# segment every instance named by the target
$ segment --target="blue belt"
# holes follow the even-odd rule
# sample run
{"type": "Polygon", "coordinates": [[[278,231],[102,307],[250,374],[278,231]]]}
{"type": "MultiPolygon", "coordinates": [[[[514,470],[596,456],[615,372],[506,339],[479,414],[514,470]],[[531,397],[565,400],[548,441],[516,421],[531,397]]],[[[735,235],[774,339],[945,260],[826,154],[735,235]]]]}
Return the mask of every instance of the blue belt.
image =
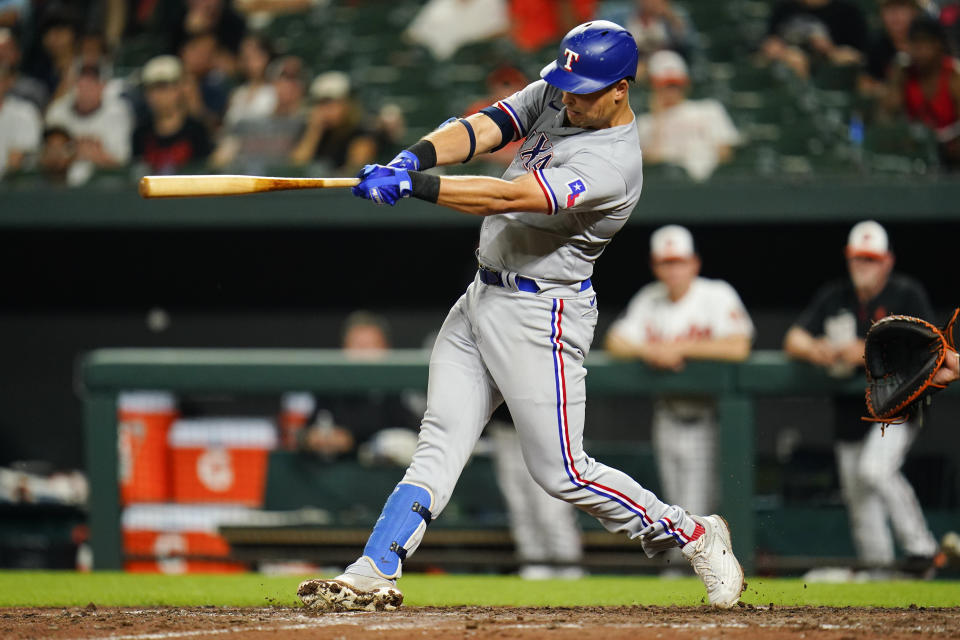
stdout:
{"type": "MultiPolygon", "coordinates": [[[[478,270],[480,280],[485,284],[503,287],[506,286],[500,272],[481,266],[478,270]]],[[[539,293],[540,289],[535,280],[519,275],[515,277],[517,289],[523,291],[533,293],[539,293]]],[[[591,280],[588,278],[580,283],[579,291],[584,291],[592,286],[591,280]]]]}

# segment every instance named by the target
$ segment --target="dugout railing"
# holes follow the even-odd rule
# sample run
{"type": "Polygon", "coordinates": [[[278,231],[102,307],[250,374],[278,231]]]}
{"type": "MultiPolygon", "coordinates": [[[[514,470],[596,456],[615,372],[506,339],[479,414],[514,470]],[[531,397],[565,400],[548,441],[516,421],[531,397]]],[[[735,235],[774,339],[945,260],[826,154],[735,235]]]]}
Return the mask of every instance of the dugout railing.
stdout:
{"type": "MultiPolygon", "coordinates": [[[[79,372],[84,405],[85,451],[91,491],[89,521],[96,569],[120,569],[123,565],[117,473],[117,396],[121,391],[133,389],[158,389],[184,393],[229,392],[239,394],[258,394],[300,389],[329,394],[376,390],[393,393],[427,384],[427,351],[397,350],[377,362],[351,361],[335,350],[102,349],[84,356],[79,372]]],[[[694,391],[715,396],[718,402],[721,510],[736,533],[734,545],[748,572],[755,566],[754,455],[754,398],[762,396],[791,396],[863,393],[862,378],[834,379],[812,366],[790,361],[779,351],[759,351],[743,364],[692,362],[680,373],[656,372],[639,363],[615,362],[600,353],[588,359],[588,390],[591,397],[694,391]]]]}

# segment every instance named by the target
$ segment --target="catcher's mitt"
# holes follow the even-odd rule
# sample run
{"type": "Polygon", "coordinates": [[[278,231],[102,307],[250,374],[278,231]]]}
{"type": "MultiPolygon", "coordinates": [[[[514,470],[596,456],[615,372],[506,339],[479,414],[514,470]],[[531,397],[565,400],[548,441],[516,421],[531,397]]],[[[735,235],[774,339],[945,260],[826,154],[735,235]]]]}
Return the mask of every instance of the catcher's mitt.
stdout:
{"type": "Polygon", "coordinates": [[[955,329],[960,309],[956,309],[943,329],[919,318],[901,315],[894,315],[883,318],[871,326],[865,338],[865,359],[867,380],[866,403],[870,416],[863,419],[888,424],[900,424],[912,417],[926,398],[944,387],[932,383],[932,379],[944,361],[948,349],[956,350],[955,329]]]}

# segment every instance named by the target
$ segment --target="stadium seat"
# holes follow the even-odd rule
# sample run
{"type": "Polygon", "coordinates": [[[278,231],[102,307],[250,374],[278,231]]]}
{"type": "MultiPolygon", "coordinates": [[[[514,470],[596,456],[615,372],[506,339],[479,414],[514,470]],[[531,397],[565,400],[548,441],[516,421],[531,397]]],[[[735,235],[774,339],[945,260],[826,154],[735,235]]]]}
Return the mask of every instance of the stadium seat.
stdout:
{"type": "Polygon", "coordinates": [[[852,65],[848,65],[840,66],[828,64],[822,64],[815,67],[812,76],[812,82],[815,87],[821,90],[844,92],[850,94],[856,89],[857,81],[860,70],[858,66],[852,65]]]}
{"type": "Polygon", "coordinates": [[[863,149],[865,161],[869,169],[874,172],[921,174],[936,172],[939,166],[936,142],[931,131],[917,123],[896,122],[887,124],[883,123],[875,123],[866,127],[864,132],[863,149]]]}

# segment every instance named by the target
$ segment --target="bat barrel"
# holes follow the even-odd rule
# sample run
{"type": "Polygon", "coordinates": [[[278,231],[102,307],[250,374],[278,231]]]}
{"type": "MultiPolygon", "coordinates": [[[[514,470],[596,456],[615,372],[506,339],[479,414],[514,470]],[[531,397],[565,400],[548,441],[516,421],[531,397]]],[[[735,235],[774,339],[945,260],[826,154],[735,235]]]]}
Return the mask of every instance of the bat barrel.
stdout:
{"type": "Polygon", "coordinates": [[[192,197],[235,195],[284,190],[341,187],[352,187],[360,182],[355,178],[289,178],[236,175],[178,175],[174,176],[144,176],[139,183],[139,194],[145,198],[192,197]]]}

